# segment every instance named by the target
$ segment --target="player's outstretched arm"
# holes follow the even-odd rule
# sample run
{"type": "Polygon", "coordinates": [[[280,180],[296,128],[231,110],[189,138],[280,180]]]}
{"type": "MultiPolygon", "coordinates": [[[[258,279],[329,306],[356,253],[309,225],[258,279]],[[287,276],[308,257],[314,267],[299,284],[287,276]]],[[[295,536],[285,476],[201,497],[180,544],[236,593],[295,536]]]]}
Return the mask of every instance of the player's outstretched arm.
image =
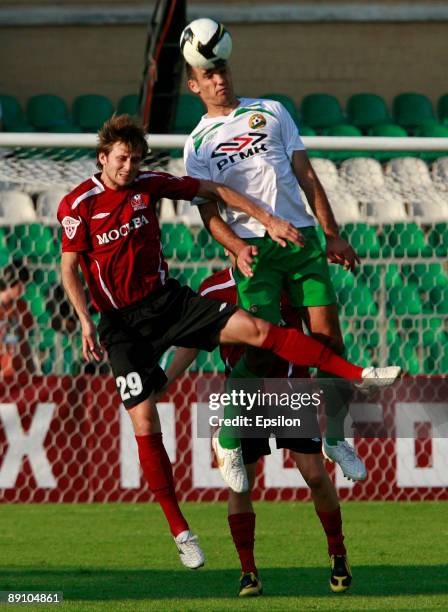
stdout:
{"type": "Polygon", "coordinates": [[[325,192],[313,168],[305,151],[295,151],[293,154],[292,163],[293,171],[300,185],[303,190],[312,209],[325,234],[327,243],[327,256],[329,261],[336,264],[343,265],[345,269],[349,269],[353,271],[360,260],[353,248],[339,235],[339,229],[329,202],[325,192]]]}
{"type": "Polygon", "coordinates": [[[253,258],[257,253],[257,247],[247,244],[244,240],[237,236],[229,226],[224,221],[221,216],[216,202],[209,201],[199,205],[199,211],[204,224],[207,229],[214,239],[219,243],[230,253],[234,255],[238,268],[244,276],[249,277],[253,276],[252,268],[253,258]]]}
{"type": "Polygon", "coordinates": [[[287,245],[286,241],[290,241],[299,246],[304,246],[304,239],[301,233],[288,222],[273,215],[238,192],[224,185],[206,180],[201,180],[198,196],[213,200],[217,199],[223,202],[230,207],[245,213],[261,222],[273,240],[277,242],[284,247],[287,245]]]}
{"type": "Polygon", "coordinates": [[[90,360],[90,356],[93,356],[96,361],[102,360],[102,351],[97,341],[96,328],[89,314],[84,290],[79,273],[79,254],[75,252],[63,252],[61,260],[61,272],[63,285],[69,299],[73,306],[80,321],[82,330],[82,347],[83,355],[86,360],[90,360]]]}

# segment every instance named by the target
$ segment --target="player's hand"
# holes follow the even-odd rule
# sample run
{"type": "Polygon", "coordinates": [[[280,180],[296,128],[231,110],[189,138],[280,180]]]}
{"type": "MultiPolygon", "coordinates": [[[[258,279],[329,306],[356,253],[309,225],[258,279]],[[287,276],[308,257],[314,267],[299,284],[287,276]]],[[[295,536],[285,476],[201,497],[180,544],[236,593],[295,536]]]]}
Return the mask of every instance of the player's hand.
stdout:
{"type": "Polygon", "coordinates": [[[82,348],[83,356],[86,361],[91,361],[92,356],[97,362],[102,361],[103,351],[97,340],[97,335],[95,325],[91,319],[87,319],[81,323],[82,329],[82,348]]]}
{"type": "Polygon", "coordinates": [[[238,268],[243,275],[247,277],[252,277],[253,275],[252,267],[253,261],[253,257],[257,255],[258,252],[256,247],[252,245],[246,245],[237,253],[236,264],[238,268]]]}
{"type": "Polygon", "coordinates": [[[268,233],[272,239],[283,247],[287,246],[287,240],[298,246],[304,247],[305,243],[305,239],[301,232],[288,222],[277,217],[273,216],[266,227],[268,233]]]}
{"type": "Polygon", "coordinates": [[[360,258],[351,246],[344,239],[339,236],[327,237],[327,241],[326,252],[328,261],[343,266],[345,270],[355,271],[356,265],[360,263],[360,258]]]}

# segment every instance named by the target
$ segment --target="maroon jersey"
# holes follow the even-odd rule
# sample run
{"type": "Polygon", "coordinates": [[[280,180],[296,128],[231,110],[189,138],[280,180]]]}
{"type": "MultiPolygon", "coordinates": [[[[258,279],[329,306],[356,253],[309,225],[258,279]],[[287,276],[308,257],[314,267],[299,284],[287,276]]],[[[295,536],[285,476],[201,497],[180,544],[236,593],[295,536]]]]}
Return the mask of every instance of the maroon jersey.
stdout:
{"type": "MultiPolygon", "coordinates": [[[[237,291],[231,268],[227,268],[211,275],[202,282],[199,288],[199,293],[204,297],[232,304],[237,304],[237,291]]],[[[272,369],[265,377],[282,378],[286,377],[295,378],[305,378],[309,376],[307,368],[296,366],[281,359],[278,359],[272,369]]],[[[227,368],[230,370],[234,367],[244,352],[245,348],[239,345],[219,345],[221,357],[227,368]]],[[[290,305],[286,295],[282,295],[281,302],[281,309],[282,317],[287,326],[302,329],[302,324],[298,315],[290,305]]]]}
{"type": "Polygon", "coordinates": [[[144,171],[139,173],[131,186],[114,191],[103,185],[98,173],[82,183],[66,196],[60,203],[57,217],[63,228],[61,249],[65,252],[79,252],[81,268],[95,306],[100,311],[122,308],[146,297],[165,282],[168,270],[163,254],[160,239],[160,229],[156,213],[156,203],[162,197],[190,200],[196,196],[199,188],[199,180],[188,177],[179,178],[163,172],[144,171]]]}

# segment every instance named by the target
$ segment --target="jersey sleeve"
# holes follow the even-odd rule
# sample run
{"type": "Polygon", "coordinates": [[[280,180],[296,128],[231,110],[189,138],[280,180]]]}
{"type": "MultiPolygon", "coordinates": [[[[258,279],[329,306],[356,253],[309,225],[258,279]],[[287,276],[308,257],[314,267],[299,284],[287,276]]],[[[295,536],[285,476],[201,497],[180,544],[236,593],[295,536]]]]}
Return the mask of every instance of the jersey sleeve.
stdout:
{"type": "Polygon", "coordinates": [[[87,222],[79,211],[73,212],[69,201],[66,196],[61,202],[58,209],[57,218],[62,227],[62,252],[81,252],[91,249],[87,222]]]}
{"type": "Polygon", "coordinates": [[[279,118],[282,139],[284,144],[287,155],[291,160],[294,151],[306,150],[299,133],[299,131],[290,114],[281,103],[277,103],[276,105],[279,118]]]}
{"type": "Polygon", "coordinates": [[[188,176],[179,177],[166,173],[159,173],[157,188],[157,199],[164,198],[179,200],[188,200],[190,201],[194,199],[199,189],[199,181],[195,178],[188,176]]]}
{"type": "MultiPolygon", "coordinates": [[[[199,159],[196,154],[193,147],[192,141],[188,139],[184,149],[184,164],[188,175],[200,180],[213,180],[209,169],[203,160],[199,159]]],[[[207,201],[208,200],[197,196],[192,201],[193,204],[198,205],[207,201]]]]}

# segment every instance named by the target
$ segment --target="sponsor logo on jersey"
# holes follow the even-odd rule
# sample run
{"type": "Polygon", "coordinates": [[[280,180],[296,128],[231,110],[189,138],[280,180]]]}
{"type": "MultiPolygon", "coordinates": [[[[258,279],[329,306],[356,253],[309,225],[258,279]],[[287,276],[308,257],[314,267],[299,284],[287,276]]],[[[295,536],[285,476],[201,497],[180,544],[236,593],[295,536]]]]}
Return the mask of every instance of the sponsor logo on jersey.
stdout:
{"type": "Polygon", "coordinates": [[[92,219],[102,219],[110,215],[110,212],[101,212],[103,213],[98,213],[92,216],[92,219]]]}
{"type": "Polygon", "coordinates": [[[218,144],[212,153],[211,158],[218,158],[217,167],[220,171],[224,169],[251,157],[263,153],[268,152],[267,146],[264,140],[269,136],[265,133],[254,132],[250,132],[246,135],[236,137],[231,141],[218,144]]]}
{"type": "Polygon", "coordinates": [[[249,127],[252,129],[258,129],[262,128],[266,126],[266,119],[262,114],[258,113],[251,115],[249,119],[249,127]]]}
{"type": "Polygon", "coordinates": [[[76,219],[69,216],[65,216],[62,220],[62,225],[67,236],[70,240],[73,239],[76,233],[77,229],[81,222],[80,218],[76,219]]]}
{"type": "Polygon", "coordinates": [[[147,208],[149,201],[147,197],[140,193],[133,195],[130,200],[131,205],[134,211],[135,211],[147,208]]]}
{"type": "Polygon", "coordinates": [[[97,234],[96,237],[99,245],[107,244],[111,242],[127,236],[131,231],[138,229],[145,225],[149,223],[148,219],[143,215],[132,219],[127,223],[124,224],[117,228],[115,228],[101,234],[97,234]]]}

